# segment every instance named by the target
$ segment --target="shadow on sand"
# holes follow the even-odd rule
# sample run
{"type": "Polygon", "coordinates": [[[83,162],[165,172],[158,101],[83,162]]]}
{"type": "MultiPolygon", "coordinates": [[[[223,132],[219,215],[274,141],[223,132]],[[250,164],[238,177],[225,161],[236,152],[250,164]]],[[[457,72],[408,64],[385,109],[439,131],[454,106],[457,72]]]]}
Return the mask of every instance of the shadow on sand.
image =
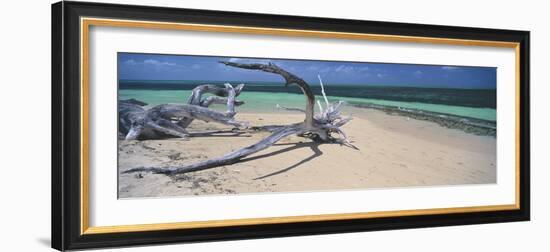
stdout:
{"type": "Polygon", "coordinates": [[[280,150],[274,151],[269,153],[248,158],[243,159],[238,163],[246,162],[258,159],[265,158],[287,152],[298,149],[305,148],[310,148],[313,152],[313,154],[300,161],[299,162],[288,167],[272,173],[259,177],[258,177],[253,180],[257,180],[266,178],[286,172],[293,169],[322,155],[324,153],[317,147],[324,143],[314,142],[307,142],[305,143],[301,142],[299,143],[277,144],[273,146],[278,146],[291,145],[288,147],[280,150]]]}

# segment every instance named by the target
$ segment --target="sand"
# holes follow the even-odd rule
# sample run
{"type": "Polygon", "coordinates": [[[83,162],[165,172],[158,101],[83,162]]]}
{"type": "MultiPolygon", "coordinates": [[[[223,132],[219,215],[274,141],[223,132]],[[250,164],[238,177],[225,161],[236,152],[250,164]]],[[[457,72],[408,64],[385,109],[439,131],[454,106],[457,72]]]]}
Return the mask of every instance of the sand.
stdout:
{"type": "MultiPolygon", "coordinates": [[[[275,145],[246,159],[240,163],[172,177],[160,174],[144,173],[123,174],[125,170],[139,166],[170,166],[205,160],[254,143],[270,133],[249,133],[237,136],[224,135],[195,137],[188,140],[176,139],[137,141],[119,140],[119,198],[156,197],[278,192],[315,191],[420,186],[434,186],[496,183],[496,138],[491,136],[480,136],[453,129],[444,128],[435,123],[394,115],[389,115],[377,109],[352,109],[354,119],[343,127],[358,150],[335,144],[318,144],[297,136],[285,138],[275,145]]],[[[236,119],[250,122],[254,125],[285,124],[303,121],[303,114],[281,113],[239,113],[236,119]]],[[[190,130],[196,132],[228,129],[226,125],[194,121],[190,130]]]]}

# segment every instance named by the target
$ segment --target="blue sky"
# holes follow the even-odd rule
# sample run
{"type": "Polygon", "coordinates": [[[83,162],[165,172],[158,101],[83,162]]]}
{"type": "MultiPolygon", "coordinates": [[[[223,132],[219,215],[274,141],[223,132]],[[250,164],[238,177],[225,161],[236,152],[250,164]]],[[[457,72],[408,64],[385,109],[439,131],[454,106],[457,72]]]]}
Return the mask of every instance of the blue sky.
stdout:
{"type": "Polygon", "coordinates": [[[292,73],[302,78],[312,85],[318,84],[317,74],[322,77],[324,84],[362,84],[373,85],[454,88],[496,88],[496,68],[490,67],[477,67],[426,65],[401,64],[364,63],[332,61],[290,60],[255,58],[216,57],[206,56],[163,55],[132,53],[118,53],[118,63],[119,79],[128,80],[200,80],[223,81],[250,81],[283,82],[282,78],[278,75],[257,71],[234,68],[217,63],[221,60],[248,63],[263,63],[272,62],[292,73]]]}

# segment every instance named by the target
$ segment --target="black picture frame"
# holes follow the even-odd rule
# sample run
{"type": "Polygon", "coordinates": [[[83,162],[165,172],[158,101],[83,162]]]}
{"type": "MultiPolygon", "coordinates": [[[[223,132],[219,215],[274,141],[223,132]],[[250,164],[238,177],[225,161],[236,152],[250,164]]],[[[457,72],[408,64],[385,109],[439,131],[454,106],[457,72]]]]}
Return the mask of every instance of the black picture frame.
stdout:
{"type": "Polygon", "coordinates": [[[65,250],[164,243],[243,239],[382,230],[521,221],[530,220],[530,145],[529,42],[530,36],[528,31],[521,31],[415,24],[276,15],[158,7],[92,3],[70,2],[66,1],[52,4],[52,184],[52,217],[52,247],[59,250],[65,250]],[[134,20],[146,20],[164,22],[179,22],[224,25],[342,32],[475,40],[486,40],[518,43],[520,53],[519,82],[519,127],[519,208],[513,210],[436,214],[328,221],[318,221],[187,229],[108,233],[102,234],[81,234],[81,172],[78,168],[81,162],[80,135],[81,122],[80,95],[80,18],[86,16],[134,20]]]}

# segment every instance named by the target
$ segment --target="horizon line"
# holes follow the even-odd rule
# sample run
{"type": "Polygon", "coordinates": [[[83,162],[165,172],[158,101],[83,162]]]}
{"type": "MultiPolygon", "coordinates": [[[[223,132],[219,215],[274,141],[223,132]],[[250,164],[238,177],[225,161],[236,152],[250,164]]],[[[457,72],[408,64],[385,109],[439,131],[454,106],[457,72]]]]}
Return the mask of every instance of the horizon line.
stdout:
{"type": "MultiPolygon", "coordinates": [[[[473,87],[452,87],[430,86],[421,86],[414,84],[409,86],[405,86],[398,84],[381,84],[359,83],[325,83],[322,85],[327,86],[345,85],[352,86],[359,86],[363,85],[371,87],[395,87],[412,88],[410,87],[419,88],[431,88],[454,89],[473,89],[484,90],[482,89],[491,90],[496,90],[496,87],[492,88],[484,87],[477,88],[473,87]]],[[[180,81],[215,82],[239,83],[238,82],[244,83],[248,82],[267,83],[279,83],[283,85],[286,83],[284,82],[265,81],[253,80],[208,80],[200,80],[180,79],[176,80],[140,79],[118,79],[118,81],[180,81]]],[[[320,83],[312,83],[314,84],[307,83],[311,86],[320,86],[320,83]]],[[[191,83],[190,83],[187,85],[196,85],[191,83]]],[[[199,86],[199,83],[195,84],[199,86]]],[[[188,84],[186,83],[180,83],[183,84],[188,84]]]]}

